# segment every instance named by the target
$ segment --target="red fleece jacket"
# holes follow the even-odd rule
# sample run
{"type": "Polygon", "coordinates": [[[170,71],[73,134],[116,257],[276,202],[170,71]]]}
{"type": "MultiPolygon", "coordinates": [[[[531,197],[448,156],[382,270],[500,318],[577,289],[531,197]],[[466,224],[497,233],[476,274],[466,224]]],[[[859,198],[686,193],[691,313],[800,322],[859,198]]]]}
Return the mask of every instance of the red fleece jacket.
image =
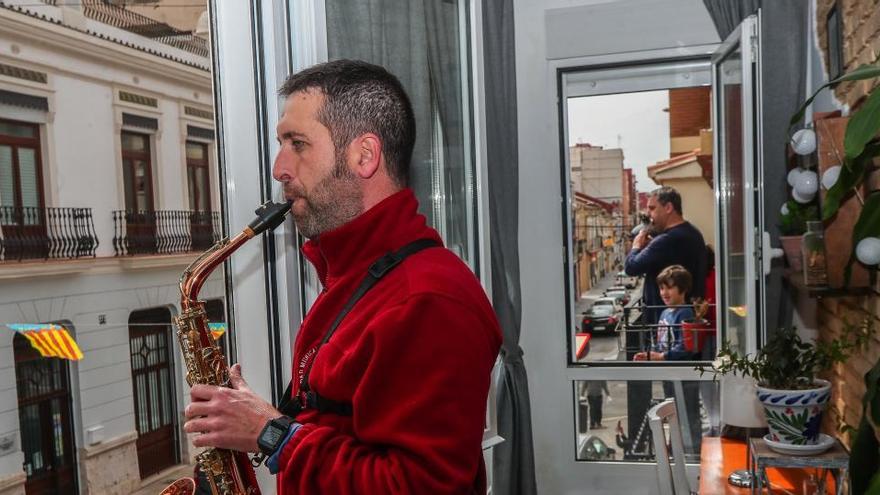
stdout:
{"type": "Polygon", "coordinates": [[[476,277],[460,259],[446,248],[430,248],[412,255],[381,279],[351,310],[328,343],[316,355],[314,350],[371,265],[379,257],[419,238],[441,239],[417,211],[417,200],[408,188],[388,198],[349,223],[306,243],[302,250],[317,271],[324,289],[302,323],[294,348],[294,395],[306,364],[315,359],[309,378],[310,387],[326,398],[353,404],[352,417],[306,410],[296,418],[302,425],[279,455],[278,490],[280,494],[358,494],[456,494],[485,493],[486,485],[481,445],[491,371],[502,340],[496,317],[476,277]]]}

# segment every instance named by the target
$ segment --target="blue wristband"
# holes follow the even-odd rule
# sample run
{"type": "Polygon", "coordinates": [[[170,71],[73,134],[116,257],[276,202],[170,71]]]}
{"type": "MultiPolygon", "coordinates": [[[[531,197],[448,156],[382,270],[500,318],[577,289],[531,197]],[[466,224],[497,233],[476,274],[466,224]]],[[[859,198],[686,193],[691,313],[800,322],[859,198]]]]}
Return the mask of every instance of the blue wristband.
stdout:
{"type": "Polygon", "coordinates": [[[279,470],[278,463],[280,455],[286,445],[301,426],[302,426],[299,422],[292,423],[286,436],[277,449],[267,460],[265,464],[272,475],[276,474],[279,470]]]}

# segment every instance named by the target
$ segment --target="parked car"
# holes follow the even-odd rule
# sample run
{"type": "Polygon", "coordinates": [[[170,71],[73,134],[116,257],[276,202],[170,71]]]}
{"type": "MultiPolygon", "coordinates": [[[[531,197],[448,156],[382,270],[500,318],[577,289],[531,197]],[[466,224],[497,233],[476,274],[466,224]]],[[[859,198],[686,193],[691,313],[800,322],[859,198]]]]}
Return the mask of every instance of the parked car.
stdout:
{"type": "Polygon", "coordinates": [[[579,447],[579,460],[599,461],[606,460],[614,460],[616,457],[616,451],[607,445],[603,440],[593,434],[585,440],[579,447]]]}
{"type": "Polygon", "coordinates": [[[622,271],[617,273],[617,284],[627,289],[634,289],[636,286],[637,277],[633,277],[626,274],[626,273],[622,271]]]}
{"type": "Polygon", "coordinates": [[[615,332],[619,321],[618,306],[609,300],[610,304],[595,304],[588,310],[582,314],[581,328],[583,333],[615,332]]]}
{"type": "Polygon", "coordinates": [[[611,290],[609,289],[604,292],[605,297],[613,298],[617,299],[620,305],[624,306],[629,303],[630,298],[628,292],[625,290],[611,290]]]}

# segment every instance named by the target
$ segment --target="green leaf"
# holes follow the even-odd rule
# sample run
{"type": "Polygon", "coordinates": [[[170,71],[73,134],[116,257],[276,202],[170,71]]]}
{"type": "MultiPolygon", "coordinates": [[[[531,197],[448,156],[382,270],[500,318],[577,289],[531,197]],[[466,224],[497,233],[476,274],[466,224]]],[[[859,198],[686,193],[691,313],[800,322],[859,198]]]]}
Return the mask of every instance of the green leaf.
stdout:
{"type": "Polygon", "coordinates": [[[856,159],[849,164],[844,164],[841,168],[840,174],[837,181],[827,192],[822,207],[822,219],[827,220],[833,217],[837,212],[843,199],[851,193],[854,187],[857,187],[861,182],[863,178],[865,166],[865,160],[856,159]]]}
{"type": "Polygon", "coordinates": [[[880,128],[880,91],[874,90],[870,95],[863,105],[856,110],[850,117],[845,134],[844,142],[845,156],[850,159],[860,155],[865,146],[877,133],[880,128]]]}
{"type": "Polygon", "coordinates": [[[853,440],[850,456],[850,473],[853,495],[864,495],[874,484],[880,462],[880,445],[875,437],[873,429],[864,416],[858,428],[858,432],[853,440]]]}
{"type": "Polygon", "coordinates": [[[789,129],[798,123],[803,117],[807,106],[814,100],[821,90],[839,82],[855,80],[862,80],[880,76],[880,64],[865,64],[838,78],[828,82],[818,88],[801,106],[791,119],[789,129]]]}
{"type": "Polygon", "coordinates": [[[880,191],[874,191],[866,198],[860,214],[853,231],[852,237],[853,241],[852,246],[852,251],[843,273],[844,284],[849,286],[849,280],[852,275],[852,267],[856,260],[856,247],[858,247],[860,241],[866,237],[876,237],[880,236],[880,191]]]}

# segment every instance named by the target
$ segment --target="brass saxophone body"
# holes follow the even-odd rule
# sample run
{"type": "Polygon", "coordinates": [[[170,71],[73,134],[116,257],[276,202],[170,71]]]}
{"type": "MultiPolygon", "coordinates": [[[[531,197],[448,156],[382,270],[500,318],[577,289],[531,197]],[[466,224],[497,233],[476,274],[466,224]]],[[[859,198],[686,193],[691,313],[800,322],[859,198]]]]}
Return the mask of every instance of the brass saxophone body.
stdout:
{"type": "MultiPolygon", "coordinates": [[[[226,359],[210,332],[203,301],[198,300],[198,293],[213,270],[228,258],[245,243],[263,231],[273,229],[279,225],[290,208],[290,204],[267,202],[256,210],[258,217],[234,238],[224,238],[200,256],[184,270],[179,281],[182,313],[174,319],[177,327],[177,335],[183,356],[186,370],[186,379],[189,385],[202,384],[229,387],[229,374],[226,359]]],[[[252,465],[246,453],[226,449],[208,448],[196,456],[196,461],[210,484],[213,495],[260,495],[260,489],[256,483],[252,465]]],[[[192,479],[183,478],[168,486],[160,495],[191,495],[196,488],[192,479]]]]}

